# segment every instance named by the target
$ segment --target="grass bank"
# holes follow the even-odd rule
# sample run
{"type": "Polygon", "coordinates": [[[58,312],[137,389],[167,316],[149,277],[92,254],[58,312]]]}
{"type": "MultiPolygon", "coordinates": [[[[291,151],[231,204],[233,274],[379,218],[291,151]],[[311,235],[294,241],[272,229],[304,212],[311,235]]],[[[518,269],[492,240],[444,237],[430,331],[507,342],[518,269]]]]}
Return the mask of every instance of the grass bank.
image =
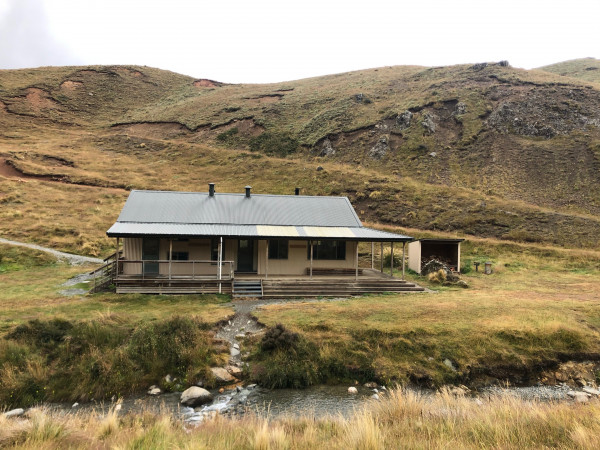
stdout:
{"type": "MultiPolygon", "coordinates": [[[[221,349],[213,343],[213,329],[217,323],[232,314],[231,308],[222,305],[229,300],[227,296],[209,295],[172,296],[97,294],[85,296],[66,296],[61,293],[65,281],[86,268],[68,266],[34,250],[3,246],[0,267],[6,268],[0,275],[2,289],[0,307],[0,404],[6,407],[21,407],[44,401],[79,401],[108,398],[145,390],[150,384],[157,384],[168,374],[178,378],[183,386],[200,379],[211,382],[206,369],[222,362],[221,349]]],[[[177,385],[163,385],[168,391],[177,385]]]]}
{"type": "Polygon", "coordinates": [[[103,416],[78,414],[72,415],[53,414],[43,410],[31,410],[25,420],[11,420],[0,416],[0,445],[5,447],[34,448],[141,448],[165,449],[178,448],[223,449],[299,449],[318,448],[341,449],[428,448],[571,448],[594,449],[600,437],[600,403],[578,404],[531,403],[508,397],[492,398],[479,403],[467,398],[456,398],[444,393],[429,397],[396,390],[386,398],[359,410],[349,418],[336,417],[316,419],[309,414],[300,418],[286,418],[269,421],[251,415],[237,421],[218,417],[188,430],[182,423],[168,415],[145,413],[121,416],[114,410],[103,416]]]}
{"type": "MultiPolygon", "coordinates": [[[[597,253],[531,245],[482,240],[467,241],[463,247],[463,259],[466,267],[473,261],[492,261],[494,273],[489,276],[472,270],[462,278],[470,285],[468,289],[430,285],[436,292],[411,295],[402,294],[374,295],[332,302],[326,301],[271,305],[257,311],[258,318],[269,327],[281,323],[289,333],[298,333],[296,341],[281,349],[264,349],[259,339],[249,343],[253,349],[250,376],[272,386],[296,386],[342,379],[367,381],[377,379],[384,383],[413,383],[436,386],[448,383],[485,384],[507,379],[514,383],[534,382],[542,369],[555,367],[563,360],[598,359],[600,354],[600,314],[597,306],[600,299],[600,258],[597,253]]],[[[428,283],[420,277],[408,276],[419,283],[428,283]]]]}

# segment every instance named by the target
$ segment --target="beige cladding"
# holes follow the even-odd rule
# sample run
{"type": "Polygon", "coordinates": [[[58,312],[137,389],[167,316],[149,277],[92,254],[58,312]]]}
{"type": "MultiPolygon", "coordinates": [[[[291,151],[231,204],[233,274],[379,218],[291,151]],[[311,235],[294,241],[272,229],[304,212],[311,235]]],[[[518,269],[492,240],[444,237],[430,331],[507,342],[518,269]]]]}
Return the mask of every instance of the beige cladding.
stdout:
{"type": "MultiPolygon", "coordinates": [[[[267,240],[256,240],[255,245],[254,265],[258,274],[264,276],[268,269],[268,275],[305,275],[310,263],[308,256],[308,241],[296,240],[289,240],[288,259],[284,260],[269,259],[267,263],[267,240]]],[[[171,261],[171,275],[182,275],[217,276],[217,266],[211,262],[210,239],[190,239],[188,240],[173,240],[173,252],[188,252],[188,261],[171,261]]],[[[142,238],[123,238],[124,260],[121,264],[125,275],[141,274],[141,263],[128,261],[140,261],[142,257],[142,238]]],[[[326,268],[336,268],[351,269],[355,267],[355,257],[357,241],[346,241],[346,260],[313,260],[313,269],[326,268]]],[[[160,260],[165,262],[159,263],[159,274],[164,275],[169,275],[169,239],[160,239],[159,254],[160,260]]],[[[235,261],[233,270],[237,269],[237,259],[238,239],[224,239],[224,246],[223,261],[235,261]]],[[[227,263],[223,268],[224,274],[229,272],[230,268],[227,263]]]]}

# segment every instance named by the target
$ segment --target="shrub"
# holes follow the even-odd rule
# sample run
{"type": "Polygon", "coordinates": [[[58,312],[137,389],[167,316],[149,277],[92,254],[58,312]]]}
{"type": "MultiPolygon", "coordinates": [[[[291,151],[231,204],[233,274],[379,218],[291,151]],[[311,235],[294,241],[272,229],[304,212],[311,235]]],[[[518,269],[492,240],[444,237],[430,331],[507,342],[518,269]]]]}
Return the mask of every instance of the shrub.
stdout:
{"type": "Polygon", "coordinates": [[[296,349],[299,341],[299,334],[289,331],[282,324],[278,324],[268,329],[262,339],[261,344],[261,349],[264,351],[270,351],[278,349],[296,349]]]}
{"type": "Polygon", "coordinates": [[[428,278],[429,281],[433,283],[437,283],[442,284],[446,282],[447,276],[446,271],[443,269],[439,269],[438,271],[429,273],[428,278]]]}

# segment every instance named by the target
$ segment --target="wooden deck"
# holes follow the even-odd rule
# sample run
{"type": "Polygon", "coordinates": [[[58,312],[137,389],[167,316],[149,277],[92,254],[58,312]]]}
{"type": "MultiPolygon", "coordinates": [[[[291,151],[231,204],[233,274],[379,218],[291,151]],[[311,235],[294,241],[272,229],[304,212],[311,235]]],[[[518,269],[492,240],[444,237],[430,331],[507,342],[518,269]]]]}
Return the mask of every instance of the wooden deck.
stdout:
{"type": "Polygon", "coordinates": [[[198,279],[193,280],[189,277],[181,277],[171,278],[160,276],[153,277],[127,276],[120,275],[115,279],[116,293],[173,294],[213,294],[219,292],[219,283],[221,293],[232,294],[236,297],[273,298],[304,297],[338,297],[358,295],[370,293],[401,292],[421,292],[425,289],[416,284],[395,278],[372,269],[362,269],[357,279],[355,275],[337,273],[308,276],[272,276],[266,278],[262,275],[252,274],[236,274],[234,280],[198,279]]]}

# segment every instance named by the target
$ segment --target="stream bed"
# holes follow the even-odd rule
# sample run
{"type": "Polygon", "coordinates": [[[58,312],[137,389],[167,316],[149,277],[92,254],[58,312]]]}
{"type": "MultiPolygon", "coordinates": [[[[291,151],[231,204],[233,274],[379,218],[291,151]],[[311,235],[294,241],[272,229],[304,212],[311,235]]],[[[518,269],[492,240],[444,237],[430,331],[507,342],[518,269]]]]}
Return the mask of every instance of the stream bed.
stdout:
{"type": "MultiPolygon", "coordinates": [[[[121,414],[147,411],[169,413],[191,425],[197,424],[218,413],[229,417],[238,417],[249,413],[271,419],[287,416],[307,416],[317,418],[336,416],[350,417],[354,412],[373,400],[374,390],[363,386],[356,386],[358,394],[349,394],[347,385],[322,385],[312,386],[305,389],[268,389],[251,385],[246,387],[227,390],[221,393],[215,390],[211,391],[214,396],[213,402],[196,408],[185,407],[179,403],[181,392],[167,393],[157,396],[143,395],[126,397],[118,402],[121,414]]],[[[470,394],[474,399],[500,395],[514,396],[524,400],[547,401],[573,401],[568,392],[572,389],[564,384],[554,386],[539,386],[500,388],[491,387],[470,394]]],[[[116,405],[110,402],[94,402],[73,406],[69,404],[47,404],[50,408],[66,413],[82,412],[103,415],[116,405]]],[[[426,396],[435,394],[435,391],[414,388],[414,391],[426,396]]]]}

